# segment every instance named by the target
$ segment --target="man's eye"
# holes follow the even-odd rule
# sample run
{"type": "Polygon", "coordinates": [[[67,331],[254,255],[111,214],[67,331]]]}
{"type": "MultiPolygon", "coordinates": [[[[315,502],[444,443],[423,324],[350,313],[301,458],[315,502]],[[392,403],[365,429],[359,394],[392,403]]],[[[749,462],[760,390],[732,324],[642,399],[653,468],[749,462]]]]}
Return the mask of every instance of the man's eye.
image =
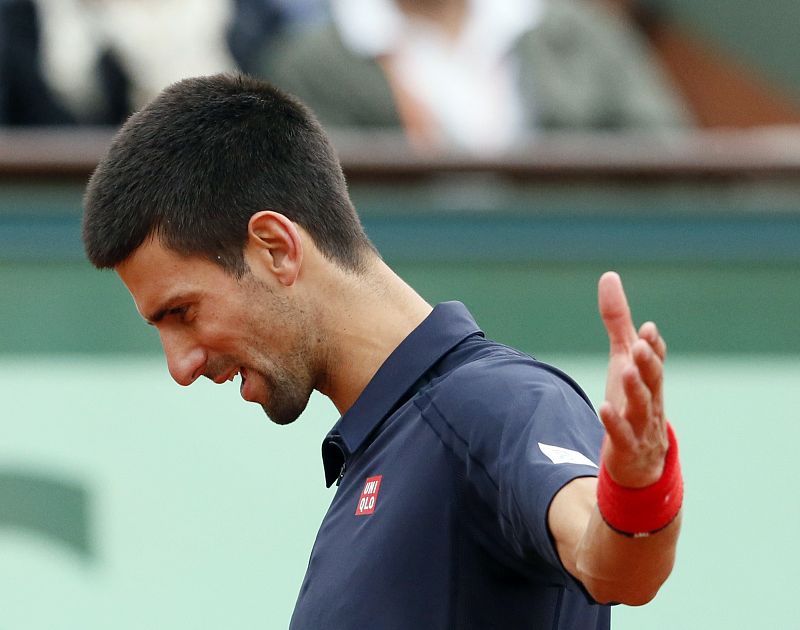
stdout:
{"type": "Polygon", "coordinates": [[[176,307],[168,310],[167,314],[174,317],[177,317],[182,320],[186,319],[186,316],[188,312],[188,306],[182,306],[180,307],[176,307]]]}

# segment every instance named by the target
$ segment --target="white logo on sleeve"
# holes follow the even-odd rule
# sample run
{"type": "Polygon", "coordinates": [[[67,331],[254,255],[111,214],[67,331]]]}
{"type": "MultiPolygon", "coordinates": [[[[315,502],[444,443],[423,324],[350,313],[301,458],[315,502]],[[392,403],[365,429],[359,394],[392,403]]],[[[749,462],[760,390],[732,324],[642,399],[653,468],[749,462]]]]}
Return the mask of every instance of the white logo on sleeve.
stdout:
{"type": "Polygon", "coordinates": [[[597,468],[598,466],[583,454],[577,451],[557,446],[546,444],[539,442],[538,445],[543,454],[549,458],[555,464],[563,464],[567,463],[585,465],[591,466],[597,468]]]}

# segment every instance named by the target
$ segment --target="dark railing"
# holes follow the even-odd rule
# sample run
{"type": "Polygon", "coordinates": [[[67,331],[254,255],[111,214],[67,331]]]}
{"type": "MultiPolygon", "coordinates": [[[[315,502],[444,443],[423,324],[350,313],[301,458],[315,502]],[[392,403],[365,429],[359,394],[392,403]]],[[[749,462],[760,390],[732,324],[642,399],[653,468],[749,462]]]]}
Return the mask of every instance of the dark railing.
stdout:
{"type": "MultiPolygon", "coordinates": [[[[757,178],[800,178],[800,127],[728,132],[703,132],[654,137],[642,134],[546,134],[532,138],[506,154],[484,159],[457,153],[422,155],[412,152],[402,138],[390,133],[366,133],[334,132],[332,136],[349,179],[353,181],[426,178],[439,173],[492,172],[525,179],[586,179],[609,178],[625,180],[632,177],[661,180],[692,180],[709,177],[718,179],[757,178]]],[[[28,176],[86,178],[110,143],[114,131],[101,128],[0,129],[0,178],[15,178],[28,176]]]]}

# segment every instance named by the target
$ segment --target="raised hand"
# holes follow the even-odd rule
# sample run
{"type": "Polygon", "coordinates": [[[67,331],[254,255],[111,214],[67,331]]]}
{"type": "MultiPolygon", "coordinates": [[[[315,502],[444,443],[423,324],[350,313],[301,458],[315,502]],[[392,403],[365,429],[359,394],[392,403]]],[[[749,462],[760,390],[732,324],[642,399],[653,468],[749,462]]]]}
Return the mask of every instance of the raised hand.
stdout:
{"type": "Polygon", "coordinates": [[[644,323],[637,332],[633,324],[630,311],[619,274],[607,272],[600,279],[598,286],[598,299],[599,309],[609,337],[610,353],[606,387],[606,401],[600,406],[599,415],[609,434],[602,451],[603,463],[612,479],[622,486],[634,488],[647,486],[658,480],[661,475],[668,446],[663,399],[663,364],[666,354],[666,345],[653,322],[644,323]]]}

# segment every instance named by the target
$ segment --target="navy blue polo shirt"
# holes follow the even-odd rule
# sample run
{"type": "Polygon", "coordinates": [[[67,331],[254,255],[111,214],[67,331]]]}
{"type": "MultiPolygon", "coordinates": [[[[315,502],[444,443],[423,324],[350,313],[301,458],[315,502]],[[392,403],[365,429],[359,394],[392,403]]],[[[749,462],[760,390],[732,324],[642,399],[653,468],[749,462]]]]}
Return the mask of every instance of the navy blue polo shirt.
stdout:
{"type": "Polygon", "coordinates": [[[567,375],[512,348],[487,340],[462,303],[441,303],[394,351],[323,442],[323,458],[328,485],[339,483],[334,499],[321,525],[291,622],[292,630],[368,630],[605,629],[610,627],[610,608],[595,604],[561,564],[547,525],[547,510],[556,492],[573,478],[596,475],[603,429],[584,393],[567,375]]]}

